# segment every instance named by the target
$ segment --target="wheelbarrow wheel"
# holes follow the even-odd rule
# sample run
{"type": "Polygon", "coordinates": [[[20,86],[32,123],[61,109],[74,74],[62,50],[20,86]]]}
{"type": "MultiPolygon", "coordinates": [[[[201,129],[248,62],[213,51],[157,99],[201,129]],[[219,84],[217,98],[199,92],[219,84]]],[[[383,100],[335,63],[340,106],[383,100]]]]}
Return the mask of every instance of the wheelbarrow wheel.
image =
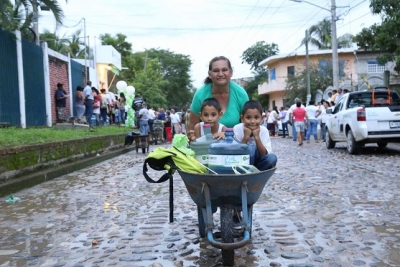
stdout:
{"type": "Polygon", "coordinates": [[[198,222],[199,234],[201,238],[205,238],[206,235],[205,230],[205,225],[202,209],[201,207],[197,206],[198,220],[198,222]]]}
{"type": "MultiPolygon", "coordinates": [[[[221,232],[221,238],[223,243],[230,243],[234,242],[234,234],[232,229],[233,227],[233,207],[230,205],[221,205],[220,210],[221,232]]],[[[226,266],[233,266],[234,264],[234,250],[232,249],[222,249],[221,248],[223,265],[226,266]]]]}

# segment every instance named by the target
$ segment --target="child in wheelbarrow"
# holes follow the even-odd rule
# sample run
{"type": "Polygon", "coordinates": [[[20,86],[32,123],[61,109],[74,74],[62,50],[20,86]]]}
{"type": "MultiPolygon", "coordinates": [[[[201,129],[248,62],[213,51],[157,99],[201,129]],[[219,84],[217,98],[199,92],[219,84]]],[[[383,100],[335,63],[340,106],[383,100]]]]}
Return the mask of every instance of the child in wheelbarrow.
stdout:
{"type": "Polygon", "coordinates": [[[196,124],[193,130],[189,131],[188,135],[190,141],[194,141],[195,139],[199,138],[204,135],[203,125],[208,123],[211,127],[211,132],[215,140],[216,139],[224,139],[226,127],[222,124],[217,121],[222,117],[222,110],[220,105],[217,99],[213,98],[206,98],[202,103],[200,111],[200,118],[202,122],[196,124]]]}
{"type": "MultiPolygon", "coordinates": [[[[242,123],[235,125],[233,129],[234,133],[234,138],[239,142],[248,144],[250,151],[250,164],[255,166],[258,170],[263,171],[267,170],[276,166],[277,161],[277,157],[272,151],[271,142],[268,129],[262,125],[263,118],[262,115],[262,107],[259,102],[250,100],[245,103],[242,110],[241,117],[242,123]]],[[[240,211],[233,215],[233,219],[235,223],[235,229],[241,229],[241,218],[240,211]]]]}
{"type": "Polygon", "coordinates": [[[242,110],[241,119],[242,123],[235,125],[233,129],[234,133],[234,138],[239,142],[248,144],[250,151],[250,164],[255,166],[258,170],[263,171],[267,170],[276,166],[277,160],[277,156],[272,153],[271,141],[267,127],[262,126],[262,108],[259,102],[250,100],[245,103],[242,110]]]}

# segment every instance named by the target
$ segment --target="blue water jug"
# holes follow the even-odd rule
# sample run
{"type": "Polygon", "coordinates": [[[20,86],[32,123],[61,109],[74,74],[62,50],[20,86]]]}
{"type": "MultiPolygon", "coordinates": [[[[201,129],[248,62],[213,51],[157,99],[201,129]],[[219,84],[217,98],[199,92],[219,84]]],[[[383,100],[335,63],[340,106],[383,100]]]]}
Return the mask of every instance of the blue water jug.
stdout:
{"type": "Polygon", "coordinates": [[[195,157],[198,161],[204,165],[208,165],[208,151],[210,144],[216,142],[216,138],[215,140],[211,132],[211,125],[207,124],[204,124],[203,127],[204,135],[192,142],[191,141],[190,147],[195,153],[195,157]]]}
{"type": "Polygon", "coordinates": [[[90,119],[90,125],[92,126],[96,126],[96,117],[97,116],[93,115],[92,116],[90,119]]]}
{"type": "Polygon", "coordinates": [[[250,161],[250,150],[248,145],[243,143],[238,142],[233,138],[234,134],[232,128],[227,128],[225,134],[225,139],[220,140],[210,145],[208,151],[208,167],[214,171],[218,174],[234,174],[234,171],[232,170],[232,166],[237,165],[249,165],[250,161]]]}

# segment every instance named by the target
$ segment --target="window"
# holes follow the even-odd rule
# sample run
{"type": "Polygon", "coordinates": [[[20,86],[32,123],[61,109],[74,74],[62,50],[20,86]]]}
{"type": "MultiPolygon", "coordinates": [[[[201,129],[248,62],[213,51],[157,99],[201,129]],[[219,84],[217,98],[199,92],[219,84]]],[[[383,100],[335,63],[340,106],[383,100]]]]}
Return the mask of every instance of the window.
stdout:
{"type": "Polygon", "coordinates": [[[288,66],[287,69],[287,76],[291,76],[290,75],[294,76],[295,75],[295,71],[294,66],[288,66]]]}
{"type": "MultiPolygon", "coordinates": [[[[332,65],[332,61],[323,59],[320,59],[319,62],[319,71],[321,75],[326,76],[332,76],[332,72],[333,68],[332,65]]],[[[345,69],[345,60],[339,60],[339,78],[344,78],[345,76],[344,67],[345,69]]]]}
{"type": "Polygon", "coordinates": [[[270,81],[275,80],[276,80],[276,73],[275,68],[274,68],[270,70],[270,81]]]}
{"type": "Polygon", "coordinates": [[[385,67],[384,65],[380,65],[376,62],[378,61],[374,61],[370,60],[372,61],[367,61],[368,63],[367,69],[367,73],[384,73],[385,69],[385,67]]]}

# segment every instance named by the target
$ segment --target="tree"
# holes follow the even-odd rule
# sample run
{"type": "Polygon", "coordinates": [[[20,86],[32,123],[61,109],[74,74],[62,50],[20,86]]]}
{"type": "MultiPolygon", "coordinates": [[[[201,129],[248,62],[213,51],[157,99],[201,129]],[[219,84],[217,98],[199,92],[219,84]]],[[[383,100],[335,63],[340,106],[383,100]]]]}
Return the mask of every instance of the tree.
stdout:
{"type": "MultiPolygon", "coordinates": [[[[320,49],[332,49],[332,25],[330,19],[325,19],[315,24],[309,28],[309,42],[313,45],[320,49]]],[[[352,44],[352,34],[345,34],[345,35],[338,37],[338,47],[349,48],[352,44]]],[[[306,38],[302,39],[302,44],[305,44],[306,38]]]]}
{"type": "Polygon", "coordinates": [[[396,61],[396,68],[400,70],[400,35],[398,29],[400,29],[400,2],[391,0],[371,0],[370,7],[373,14],[380,14],[382,18],[381,24],[374,24],[368,28],[364,28],[361,32],[354,37],[354,41],[361,47],[367,50],[374,51],[379,51],[384,53],[384,55],[377,58],[378,59],[378,63],[383,65],[389,61],[396,61]]]}
{"type": "Polygon", "coordinates": [[[159,64],[161,65],[161,69],[163,78],[167,83],[163,83],[162,89],[165,93],[169,106],[173,106],[177,107],[186,108],[190,106],[191,101],[193,97],[193,93],[192,86],[190,78],[190,69],[192,62],[189,56],[181,54],[177,54],[172,52],[168,50],[158,49],[150,49],[143,52],[148,59],[157,59],[159,64]]]}
{"type": "Polygon", "coordinates": [[[250,65],[252,67],[249,69],[254,69],[256,72],[263,69],[264,67],[258,65],[260,62],[269,57],[275,55],[279,53],[278,45],[274,43],[270,44],[268,44],[264,41],[259,41],[254,45],[247,49],[243,52],[241,57],[242,59],[242,63],[246,63],[250,65]]]}
{"type": "Polygon", "coordinates": [[[132,53],[132,44],[126,41],[126,36],[122,34],[118,34],[114,37],[109,34],[100,35],[101,44],[106,45],[112,45],[117,51],[121,53],[122,62],[122,66],[129,68],[121,72],[120,79],[134,85],[138,94],[142,94],[151,106],[160,107],[165,107],[176,106],[184,108],[189,106],[192,99],[194,90],[191,82],[189,73],[192,62],[188,56],[171,52],[167,50],[157,49],[151,49],[140,52],[132,53]]]}
{"type": "Polygon", "coordinates": [[[34,33],[32,29],[34,20],[34,10],[37,10],[39,6],[48,8],[50,12],[54,15],[57,25],[61,25],[64,17],[64,14],[57,0],[16,0],[13,2],[9,0],[0,0],[0,27],[4,29],[9,31],[20,30],[24,38],[35,39],[34,33]]]}
{"type": "Polygon", "coordinates": [[[99,38],[101,42],[102,45],[110,45],[114,47],[121,55],[122,58],[129,56],[132,52],[132,44],[126,41],[127,36],[123,34],[119,33],[114,36],[116,37],[111,36],[111,35],[107,33],[105,34],[101,34],[99,38]]]}
{"type": "Polygon", "coordinates": [[[263,66],[259,66],[259,63],[271,56],[278,54],[279,50],[278,45],[274,43],[268,44],[264,41],[260,41],[255,44],[247,49],[242,53],[242,63],[246,63],[250,65],[254,75],[254,80],[248,82],[244,88],[248,94],[250,99],[256,99],[261,102],[269,100],[262,96],[258,96],[258,85],[268,81],[268,73],[267,68],[263,66]]]}

